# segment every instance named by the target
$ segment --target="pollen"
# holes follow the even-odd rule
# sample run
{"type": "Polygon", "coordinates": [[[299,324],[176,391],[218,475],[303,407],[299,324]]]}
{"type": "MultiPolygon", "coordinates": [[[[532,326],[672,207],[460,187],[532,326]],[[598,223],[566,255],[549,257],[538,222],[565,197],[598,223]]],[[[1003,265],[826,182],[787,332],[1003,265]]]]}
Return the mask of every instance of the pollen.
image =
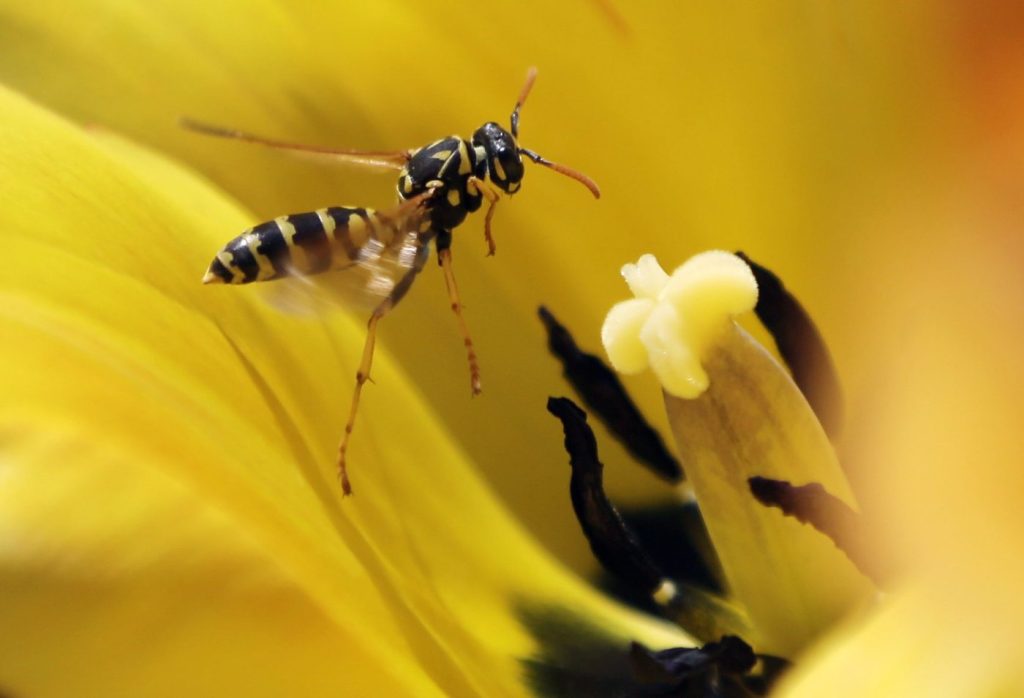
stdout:
{"type": "Polygon", "coordinates": [[[662,268],[653,255],[645,254],[634,264],[625,264],[622,273],[635,298],[618,303],[609,312],[602,329],[602,340],[611,363],[620,373],[633,374],[648,368],[653,370],[668,393],[683,398],[696,398],[708,388],[709,380],[702,364],[704,357],[735,316],[753,309],[757,301],[757,283],[749,266],[737,256],[723,251],[709,251],[694,256],[669,275],[662,268]]]}

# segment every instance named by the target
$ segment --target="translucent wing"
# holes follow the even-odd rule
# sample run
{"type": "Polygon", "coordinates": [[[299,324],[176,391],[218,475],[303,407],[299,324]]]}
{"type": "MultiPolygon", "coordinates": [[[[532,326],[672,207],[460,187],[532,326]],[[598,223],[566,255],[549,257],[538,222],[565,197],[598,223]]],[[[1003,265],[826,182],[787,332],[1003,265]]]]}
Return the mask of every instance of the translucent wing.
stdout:
{"type": "MultiPolygon", "coordinates": [[[[425,263],[429,253],[429,243],[433,236],[422,232],[428,229],[429,220],[422,201],[413,200],[387,212],[345,207],[323,209],[315,213],[320,220],[334,220],[336,225],[328,232],[330,263],[312,254],[299,255],[293,246],[286,277],[272,284],[261,284],[266,301],[281,311],[299,315],[320,314],[341,308],[369,312],[389,298],[392,306],[400,301],[425,263]]],[[[310,214],[283,217],[285,225],[310,214]]]]}
{"type": "Polygon", "coordinates": [[[305,157],[330,162],[357,165],[399,171],[409,161],[410,151],[374,151],[326,147],[289,143],[256,135],[242,131],[209,124],[183,117],[180,122],[183,127],[202,134],[252,143],[288,152],[305,157]]]}

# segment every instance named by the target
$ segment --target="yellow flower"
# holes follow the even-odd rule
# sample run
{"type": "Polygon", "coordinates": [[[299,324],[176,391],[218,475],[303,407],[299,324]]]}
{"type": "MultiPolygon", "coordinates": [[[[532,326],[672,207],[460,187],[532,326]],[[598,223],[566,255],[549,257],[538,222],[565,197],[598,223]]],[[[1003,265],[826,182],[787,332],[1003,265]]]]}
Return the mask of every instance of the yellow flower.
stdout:
{"type": "MultiPolygon", "coordinates": [[[[0,221],[3,360],[0,483],[0,691],[17,695],[381,695],[516,695],[557,685],[560,676],[596,693],[621,669],[615,649],[634,639],[661,648],[693,645],[688,634],[608,601],[579,578],[594,568],[564,497],[564,456],[542,400],[561,386],[533,313],[540,301],[555,305],[580,336],[596,337],[603,312],[620,293],[613,271],[645,250],[678,259],[703,248],[746,249],[778,270],[812,307],[849,378],[853,408],[877,397],[846,299],[854,295],[871,313],[889,300],[863,280],[896,223],[875,225],[883,198],[933,163],[916,163],[945,134],[916,128],[915,104],[948,106],[934,82],[938,12],[878,3],[843,9],[770,4],[752,10],[690,5],[619,9],[625,29],[595,3],[489,4],[172,2],[96,1],[74,12],[45,3],[0,3],[0,221]],[[268,307],[260,290],[202,287],[197,281],[219,245],[259,220],[333,204],[389,205],[392,181],[196,137],[176,125],[183,115],[299,142],[386,149],[414,146],[506,116],[525,68],[534,63],[541,76],[521,119],[523,144],[588,172],[603,186],[601,203],[539,167],[529,171],[522,193],[497,207],[497,258],[486,259],[480,220],[470,220],[456,232],[455,265],[482,360],[484,396],[469,400],[460,348],[439,275],[430,269],[385,324],[350,459],[359,494],[342,502],[331,465],[364,332],[362,317],[286,317],[268,307]],[[849,253],[848,269],[834,268],[840,252],[849,253]]],[[[635,477],[621,448],[608,446],[609,487],[626,502],[645,505],[674,496],[635,477]]],[[[846,686],[843,661],[866,634],[854,632],[850,647],[799,668],[794,680],[846,686]]],[[[916,615],[896,611],[891,633],[917,631],[916,615]]],[[[918,513],[901,551],[927,538],[918,513]]],[[[962,616],[934,616],[934,632],[957,628],[962,616]]],[[[660,395],[647,389],[640,406],[653,415],[660,395]]],[[[983,498],[954,518],[962,523],[984,509],[983,498]]],[[[990,654],[987,666],[1006,667],[1006,655],[990,654]]]]}

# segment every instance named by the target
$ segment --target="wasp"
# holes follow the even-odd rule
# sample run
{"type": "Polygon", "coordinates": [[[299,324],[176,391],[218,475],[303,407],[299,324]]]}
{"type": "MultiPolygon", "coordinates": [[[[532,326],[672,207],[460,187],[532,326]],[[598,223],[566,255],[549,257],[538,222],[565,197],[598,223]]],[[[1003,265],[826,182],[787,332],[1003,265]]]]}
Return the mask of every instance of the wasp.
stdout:
{"type": "Polygon", "coordinates": [[[524,158],[584,184],[597,199],[601,193],[593,181],[581,173],[551,161],[517,144],[520,112],[537,76],[536,68],[531,68],[513,109],[508,130],[493,121],[483,124],[468,140],[453,134],[416,149],[397,151],[367,151],[292,144],[190,120],[183,120],[183,126],[208,135],[239,140],[294,152],[325,156],[359,165],[397,170],[398,205],[389,211],[376,211],[366,207],[336,206],[283,216],[250,228],[228,242],[213,258],[203,279],[204,283],[242,284],[335,272],[356,278],[361,300],[372,304],[361,361],[356,374],[356,383],[337,458],[338,475],[344,494],[352,494],[346,464],[346,453],[358,410],[361,391],[370,374],[378,322],[401,301],[426,262],[433,242],[467,355],[472,393],[481,393],[479,364],[462,309],[452,265],[452,231],[487,200],[484,229],[489,256],[496,252],[490,224],[501,194],[511,195],[519,191],[524,174],[524,158]]]}

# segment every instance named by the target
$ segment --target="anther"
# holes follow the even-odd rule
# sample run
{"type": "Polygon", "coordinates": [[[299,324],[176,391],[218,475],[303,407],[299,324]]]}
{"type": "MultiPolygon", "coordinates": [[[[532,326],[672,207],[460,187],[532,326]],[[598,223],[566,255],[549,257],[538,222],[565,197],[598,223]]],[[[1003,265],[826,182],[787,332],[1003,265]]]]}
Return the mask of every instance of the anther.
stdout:
{"type": "Polygon", "coordinates": [[[667,481],[676,483],[684,479],[684,474],[679,462],[670,454],[660,436],[639,411],[614,371],[598,357],[580,349],[568,329],[559,322],[546,307],[541,306],[538,312],[547,332],[549,349],[562,363],[564,376],[589,410],[597,416],[631,455],[667,481]]]}
{"type": "MultiPolygon", "coordinates": [[[[742,675],[752,670],[757,662],[757,656],[749,645],[738,637],[728,635],[715,642],[710,642],[699,648],[676,648],[654,651],[637,642],[631,643],[631,661],[636,678],[645,684],[662,684],[673,685],[685,681],[688,688],[697,688],[696,681],[711,688],[719,682],[719,673],[742,675]]],[[[694,690],[692,695],[708,695],[694,690]]],[[[692,694],[687,690],[686,695],[692,694]]]]}
{"type": "Polygon", "coordinates": [[[661,586],[664,575],[655,563],[643,551],[634,536],[606,496],[603,489],[603,465],[598,459],[596,440],[586,421],[586,414],[569,399],[552,397],[548,399],[547,410],[562,422],[566,449],[570,456],[571,470],[570,493],[574,511],[593,552],[599,561],[614,574],[649,594],[654,594],[661,586]]]}
{"type": "Polygon", "coordinates": [[[750,267],[757,282],[759,293],[755,311],[760,321],[772,336],[781,356],[790,370],[794,381],[804,395],[828,435],[834,439],[841,428],[843,407],[838,375],[824,339],[807,311],[785,287],[779,277],[771,271],[755,262],[742,252],[735,253],[750,267]]]}
{"type": "Polygon", "coordinates": [[[809,525],[829,538],[841,550],[860,571],[880,585],[886,575],[884,567],[870,551],[872,547],[868,542],[861,516],[844,502],[830,493],[818,482],[796,487],[789,482],[762,477],[751,477],[748,482],[752,494],[763,505],[780,509],[784,515],[794,517],[799,521],[809,525]]]}
{"type": "Polygon", "coordinates": [[[546,408],[563,423],[565,449],[569,453],[571,470],[570,495],[575,514],[595,556],[605,569],[627,584],[651,598],[661,607],[664,614],[701,639],[713,639],[727,633],[746,633],[749,629],[745,616],[716,594],[667,577],[660,567],[644,549],[635,535],[606,496],[603,486],[603,465],[598,459],[596,440],[586,420],[586,413],[569,399],[551,397],[546,408]]]}

